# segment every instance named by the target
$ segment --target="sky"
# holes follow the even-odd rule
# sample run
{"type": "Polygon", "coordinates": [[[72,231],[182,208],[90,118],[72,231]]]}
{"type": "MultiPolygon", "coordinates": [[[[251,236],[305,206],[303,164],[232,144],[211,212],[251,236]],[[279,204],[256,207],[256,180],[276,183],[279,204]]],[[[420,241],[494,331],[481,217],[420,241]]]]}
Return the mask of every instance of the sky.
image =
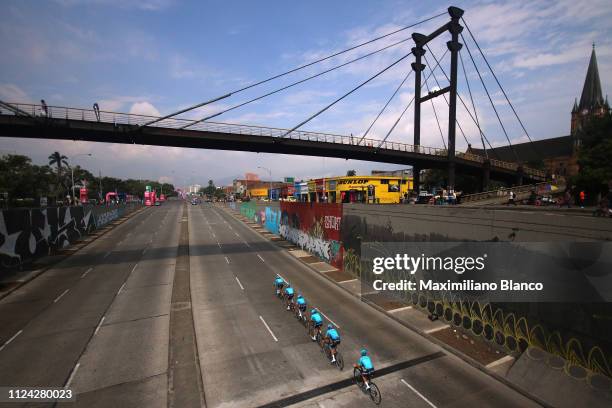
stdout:
{"type": "MultiPolygon", "coordinates": [[[[592,46],[595,42],[603,93],[612,92],[612,4],[609,0],[520,0],[498,1],[479,0],[447,2],[435,1],[319,1],[299,2],[273,1],[99,0],[3,0],[0,16],[0,101],[37,103],[44,98],[48,105],[90,108],[97,101],[101,110],[156,115],[167,114],[229,92],[446,11],[451,4],[465,10],[464,18],[483,50],[532,139],[569,135],[571,107],[582,90],[592,46]]],[[[268,168],[273,178],[294,177],[304,179],[345,174],[350,168],[367,175],[373,169],[391,169],[399,166],[350,160],[240,152],[80,142],[0,138],[0,154],[12,153],[29,155],[35,163],[46,164],[48,155],[56,150],[73,158],[73,163],[108,176],[159,180],[181,186],[213,180],[219,185],[253,172],[268,180],[268,168]]],[[[251,104],[216,117],[213,121],[291,128],[409,52],[413,41],[406,42],[251,104]]],[[[390,96],[409,72],[414,57],[410,56],[303,127],[307,130],[362,136],[390,96]]],[[[414,32],[429,33],[449,20],[447,14],[423,24],[181,116],[199,119],[407,38],[414,32]]],[[[467,82],[472,92],[480,124],[492,146],[508,143],[464,46],[463,53],[468,82],[459,68],[459,92],[471,109],[467,82]]],[[[465,29],[464,35],[512,144],[528,140],[465,29]]],[[[370,131],[368,138],[383,139],[415,94],[412,74],[370,131]]],[[[422,106],[422,146],[444,147],[430,101],[422,106]]],[[[468,142],[481,148],[478,129],[466,110],[459,105],[457,116],[466,138],[457,133],[457,150],[465,150],[468,142]]],[[[413,109],[409,108],[387,139],[413,143],[413,109]]],[[[448,109],[442,97],[433,101],[442,131],[446,134],[448,109]]],[[[444,54],[448,35],[431,42],[431,50],[438,59],[444,54]]],[[[440,68],[434,71],[441,88],[448,84],[440,68]]],[[[448,73],[450,64],[448,54],[440,64],[448,73]]],[[[426,52],[430,67],[435,65],[431,52],[426,52]]],[[[427,85],[437,88],[433,75],[427,85]]]]}

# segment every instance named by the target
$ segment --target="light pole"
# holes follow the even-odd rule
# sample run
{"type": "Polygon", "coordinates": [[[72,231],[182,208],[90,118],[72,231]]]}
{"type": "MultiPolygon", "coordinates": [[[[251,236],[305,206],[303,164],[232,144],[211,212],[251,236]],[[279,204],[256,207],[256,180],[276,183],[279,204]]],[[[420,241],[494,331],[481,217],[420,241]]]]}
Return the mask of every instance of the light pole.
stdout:
{"type": "MultiPolygon", "coordinates": [[[[71,190],[73,202],[76,203],[76,198],[74,192],[74,186],[75,188],[74,181],[74,166],[71,166],[71,182],[72,186],[71,190]]],[[[75,155],[68,159],[72,161],[75,158],[81,156],[87,156],[91,157],[93,155],[90,153],[87,153],[83,154],[79,154],[75,155]]]]}
{"type": "Polygon", "coordinates": [[[269,182],[270,186],[269,191],[269,195],[270,203],[272,200],[272,191],[271,193],[272,187],[272,183],[271,170],[268,168],[261,166],[257,166],[257,168],[265,170],[269,173],[270,180],[269,182]]]}

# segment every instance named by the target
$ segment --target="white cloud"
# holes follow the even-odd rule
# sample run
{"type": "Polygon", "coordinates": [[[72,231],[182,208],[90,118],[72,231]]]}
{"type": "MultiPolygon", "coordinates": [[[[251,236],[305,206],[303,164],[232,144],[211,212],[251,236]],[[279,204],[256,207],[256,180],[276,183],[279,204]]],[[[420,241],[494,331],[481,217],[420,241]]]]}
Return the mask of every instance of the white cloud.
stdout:
{"type": "Polygon", "coordinates": [[[33,103],[33,102],[29,95],[18,86],[14,84],[6,83],[0,83],[0,100],[7,102],[33,103]]]}
{"type": "Polygon", "coordinates": [[[160,117],[161,115],[157,108],[156,108],[150,103],[146,101],[138,102],[133,104],[129,111],[130,114],[132,114],[154,116],[160,117]]]}

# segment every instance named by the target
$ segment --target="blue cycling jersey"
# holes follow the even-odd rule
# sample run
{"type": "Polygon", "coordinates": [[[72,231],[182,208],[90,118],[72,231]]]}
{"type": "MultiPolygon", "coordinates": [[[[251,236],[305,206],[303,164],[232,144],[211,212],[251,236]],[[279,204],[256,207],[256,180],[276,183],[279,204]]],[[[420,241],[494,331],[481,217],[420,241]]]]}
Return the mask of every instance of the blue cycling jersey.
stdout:
{"type": "Polygon", "coordinates": [[[306,302],[304,298],[298,298],[297,300],[297,304],[301,306],[306,305],[306,302]]]}
{"type": "Polygon", "coordinates": [[[311,321],[312,321],[317,324],[322,324],[323,321],[322,318],[319,313],[314,313],[311,317],[311,321]]]}
{"type": "Polygon", "coordinates": [[[285,293],[288,295],[294,295],[294,289],[292,287],[288,287],[285,289],[285,293]]]}
{"type": "Polygon", "coordinates": [[[275,284],[276,286],[280,286],[284,284],[284,280],[281,278],[276,278],[275,280],[275,284]]]}
{"type": "Polygon", "coordinates": [[[331,328],[333,329],[328,329],[326,333],[326,337],[328,337],[332,340],[334,341],[338,341],[340,340],[340,336],[336,329],[335,329],[331,328]]]}
{"type": "Polygon", "coordinates": [[[359,360],[359,366],[361,367],[365,370],[372,370],[375,368],[374,367],[369,356],[362,356],[359,360]]]}

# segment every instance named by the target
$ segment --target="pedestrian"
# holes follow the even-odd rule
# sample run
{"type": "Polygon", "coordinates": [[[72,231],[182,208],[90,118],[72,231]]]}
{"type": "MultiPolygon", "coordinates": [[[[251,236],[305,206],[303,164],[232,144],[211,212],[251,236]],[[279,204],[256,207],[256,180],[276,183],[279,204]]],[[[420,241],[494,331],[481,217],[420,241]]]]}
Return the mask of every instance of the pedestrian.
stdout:
{"type": "Polygon", "coordinates": [[[511,190],[509,190],[508,197],[508,205],[516,205],[515,200],[514,192],[511,190]]]}
{"type": "Polygon", "coordinates": [[[586,195],[584,190],[581,190],[579,194],[579,200],[581,209],[582,208],[584,208],[584,206],[586,195]]]}

